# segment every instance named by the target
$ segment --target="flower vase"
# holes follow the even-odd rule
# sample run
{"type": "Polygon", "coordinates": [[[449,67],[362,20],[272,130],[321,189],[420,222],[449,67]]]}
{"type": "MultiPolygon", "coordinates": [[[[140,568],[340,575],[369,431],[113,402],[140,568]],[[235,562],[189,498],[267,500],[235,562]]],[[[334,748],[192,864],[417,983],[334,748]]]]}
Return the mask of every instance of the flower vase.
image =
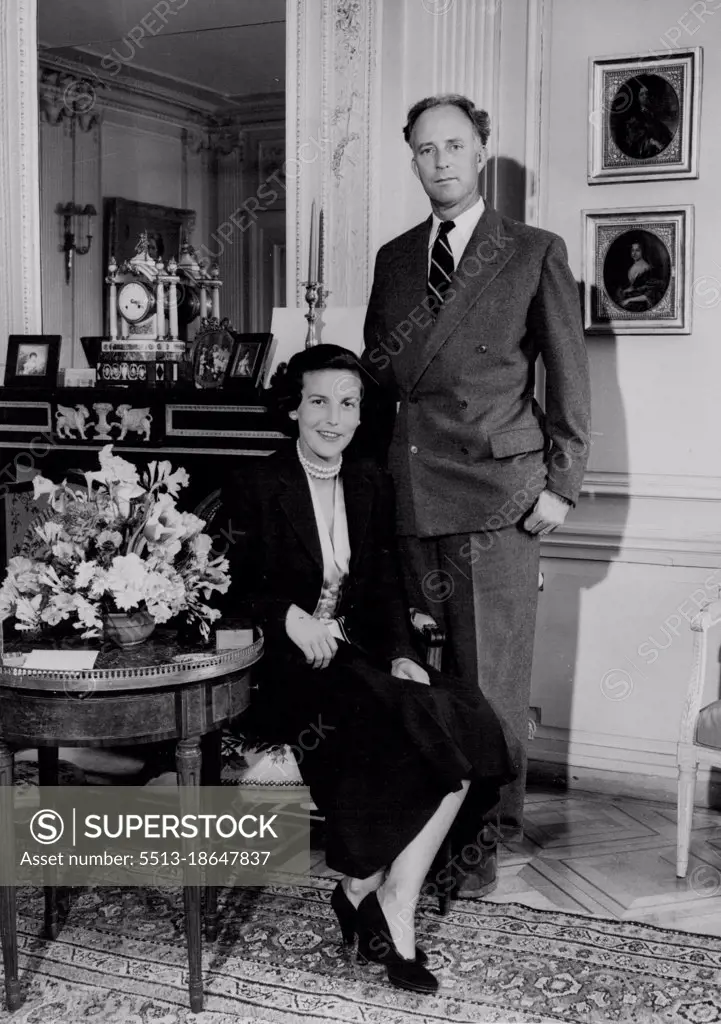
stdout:
{"type": "Polygon", "coordinates": [[[106,613],[104,617],[104,635],[115,642],[119,647],[132,647],[144,642],[154,631],[156,623],[147,610],[138,610],[133,612],[106,613]]]}

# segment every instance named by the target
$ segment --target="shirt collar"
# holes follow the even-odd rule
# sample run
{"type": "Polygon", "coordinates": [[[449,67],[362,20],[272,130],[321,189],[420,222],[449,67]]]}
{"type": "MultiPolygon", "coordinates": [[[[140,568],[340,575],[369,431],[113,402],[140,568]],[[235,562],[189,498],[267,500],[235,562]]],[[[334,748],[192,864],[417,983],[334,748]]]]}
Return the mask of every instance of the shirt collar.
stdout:
{"type": "MultiPolygon", "coordinates": [[[[466,244],[473,232],[485,209],[484,198],[480,196],[475,204],[461,214],[454,218],[455,227],[454,234],[457,232],[466,244]]],[[[429,249],[435,241],[441,221],[434,212],[433,214],[429,242],[429,249]]]]}

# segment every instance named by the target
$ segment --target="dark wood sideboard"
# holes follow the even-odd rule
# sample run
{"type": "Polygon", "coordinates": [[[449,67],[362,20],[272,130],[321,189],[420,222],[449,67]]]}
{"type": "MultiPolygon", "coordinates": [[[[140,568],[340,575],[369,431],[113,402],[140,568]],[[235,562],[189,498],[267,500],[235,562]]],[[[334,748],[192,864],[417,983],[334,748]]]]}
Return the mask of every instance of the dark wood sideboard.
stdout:
{"type": "Polygon", "coordinates": [[[235,459],[265,457],[288,442],[288,436],[279,428],[256,390],[241,395],[217,390],[176,389],[64,388],[30,390],[0,387],[0,484],[16,480],[36,469],[51,477],[71,467],[85,470],[97,467],[97,451],[111,442],[116,453],[133,462],[164,458],[185,466],[201,490],[217,483],[224,469],[235,459]]]}
{"type": "MultiPolygon", "coordinates": [[[[97,452],[105,445],[112,443],[114,453],[140,466],[154,459],[168,459],[175,466],[184,465],[190,476],[190,485],[180,493],[180,506],[190,510],[221,484],[224,473],[238,461],[263,458],[290,442],[255,390],[237,393],[218,390],[139,388],[135,386],[126,389],[117,387],[33,389],[0,388],[0,496],[6,496],[7,485],[39,473],[59,483],[70,470],[88,471],[98,468],[97,452]]],[[[7,536],[0,537],[0,555],[7,555],[7,536]]]]}

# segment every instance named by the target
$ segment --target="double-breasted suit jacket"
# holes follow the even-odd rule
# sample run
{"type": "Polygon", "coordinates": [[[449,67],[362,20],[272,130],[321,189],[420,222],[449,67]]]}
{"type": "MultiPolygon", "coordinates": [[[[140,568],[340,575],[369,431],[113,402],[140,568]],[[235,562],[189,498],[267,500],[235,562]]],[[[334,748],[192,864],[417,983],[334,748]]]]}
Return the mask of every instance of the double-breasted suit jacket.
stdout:
{"type": "Polygon", "coordinates": [[[398,408],[387,460],[396,485],[399,533],[424,537],[496,530],[522,517],[545,487],[576,503],[588,455],[590,406],[588,370],[577,287],[567,263],[565,245],[559,236],[509,219],[486,207],[454,272],[443,306],[435,320],[429,315],[426,294],[430,218],[386,244],[378,252],[365,327],[365,366],[398,408]],[[546,373],[545,416],[534,399],[536,357],[542,357],[546,373]]]}

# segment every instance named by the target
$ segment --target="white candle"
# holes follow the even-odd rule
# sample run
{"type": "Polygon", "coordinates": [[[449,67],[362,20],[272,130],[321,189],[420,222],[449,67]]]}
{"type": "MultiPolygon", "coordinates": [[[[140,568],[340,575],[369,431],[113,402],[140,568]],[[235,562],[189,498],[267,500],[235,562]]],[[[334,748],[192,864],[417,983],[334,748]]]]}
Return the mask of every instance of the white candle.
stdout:
{"type": "Polygon", "coordinates": [[[318,273],[317,280],[322,286],[324,269],[323,265],[324,259],[324,212],[321,207],[319,217],[319,236],[318,259],[318,273]]]}
{"type": "Polygon", "coordinates": [[[313,283],[314,279],[313,275],[317,264],[317,257],[315,249],[316,248],[315,231],[316,207],[315,201],[313,199],[311,209],[310,239],[309,250],[308,281],[313,283]]]}

